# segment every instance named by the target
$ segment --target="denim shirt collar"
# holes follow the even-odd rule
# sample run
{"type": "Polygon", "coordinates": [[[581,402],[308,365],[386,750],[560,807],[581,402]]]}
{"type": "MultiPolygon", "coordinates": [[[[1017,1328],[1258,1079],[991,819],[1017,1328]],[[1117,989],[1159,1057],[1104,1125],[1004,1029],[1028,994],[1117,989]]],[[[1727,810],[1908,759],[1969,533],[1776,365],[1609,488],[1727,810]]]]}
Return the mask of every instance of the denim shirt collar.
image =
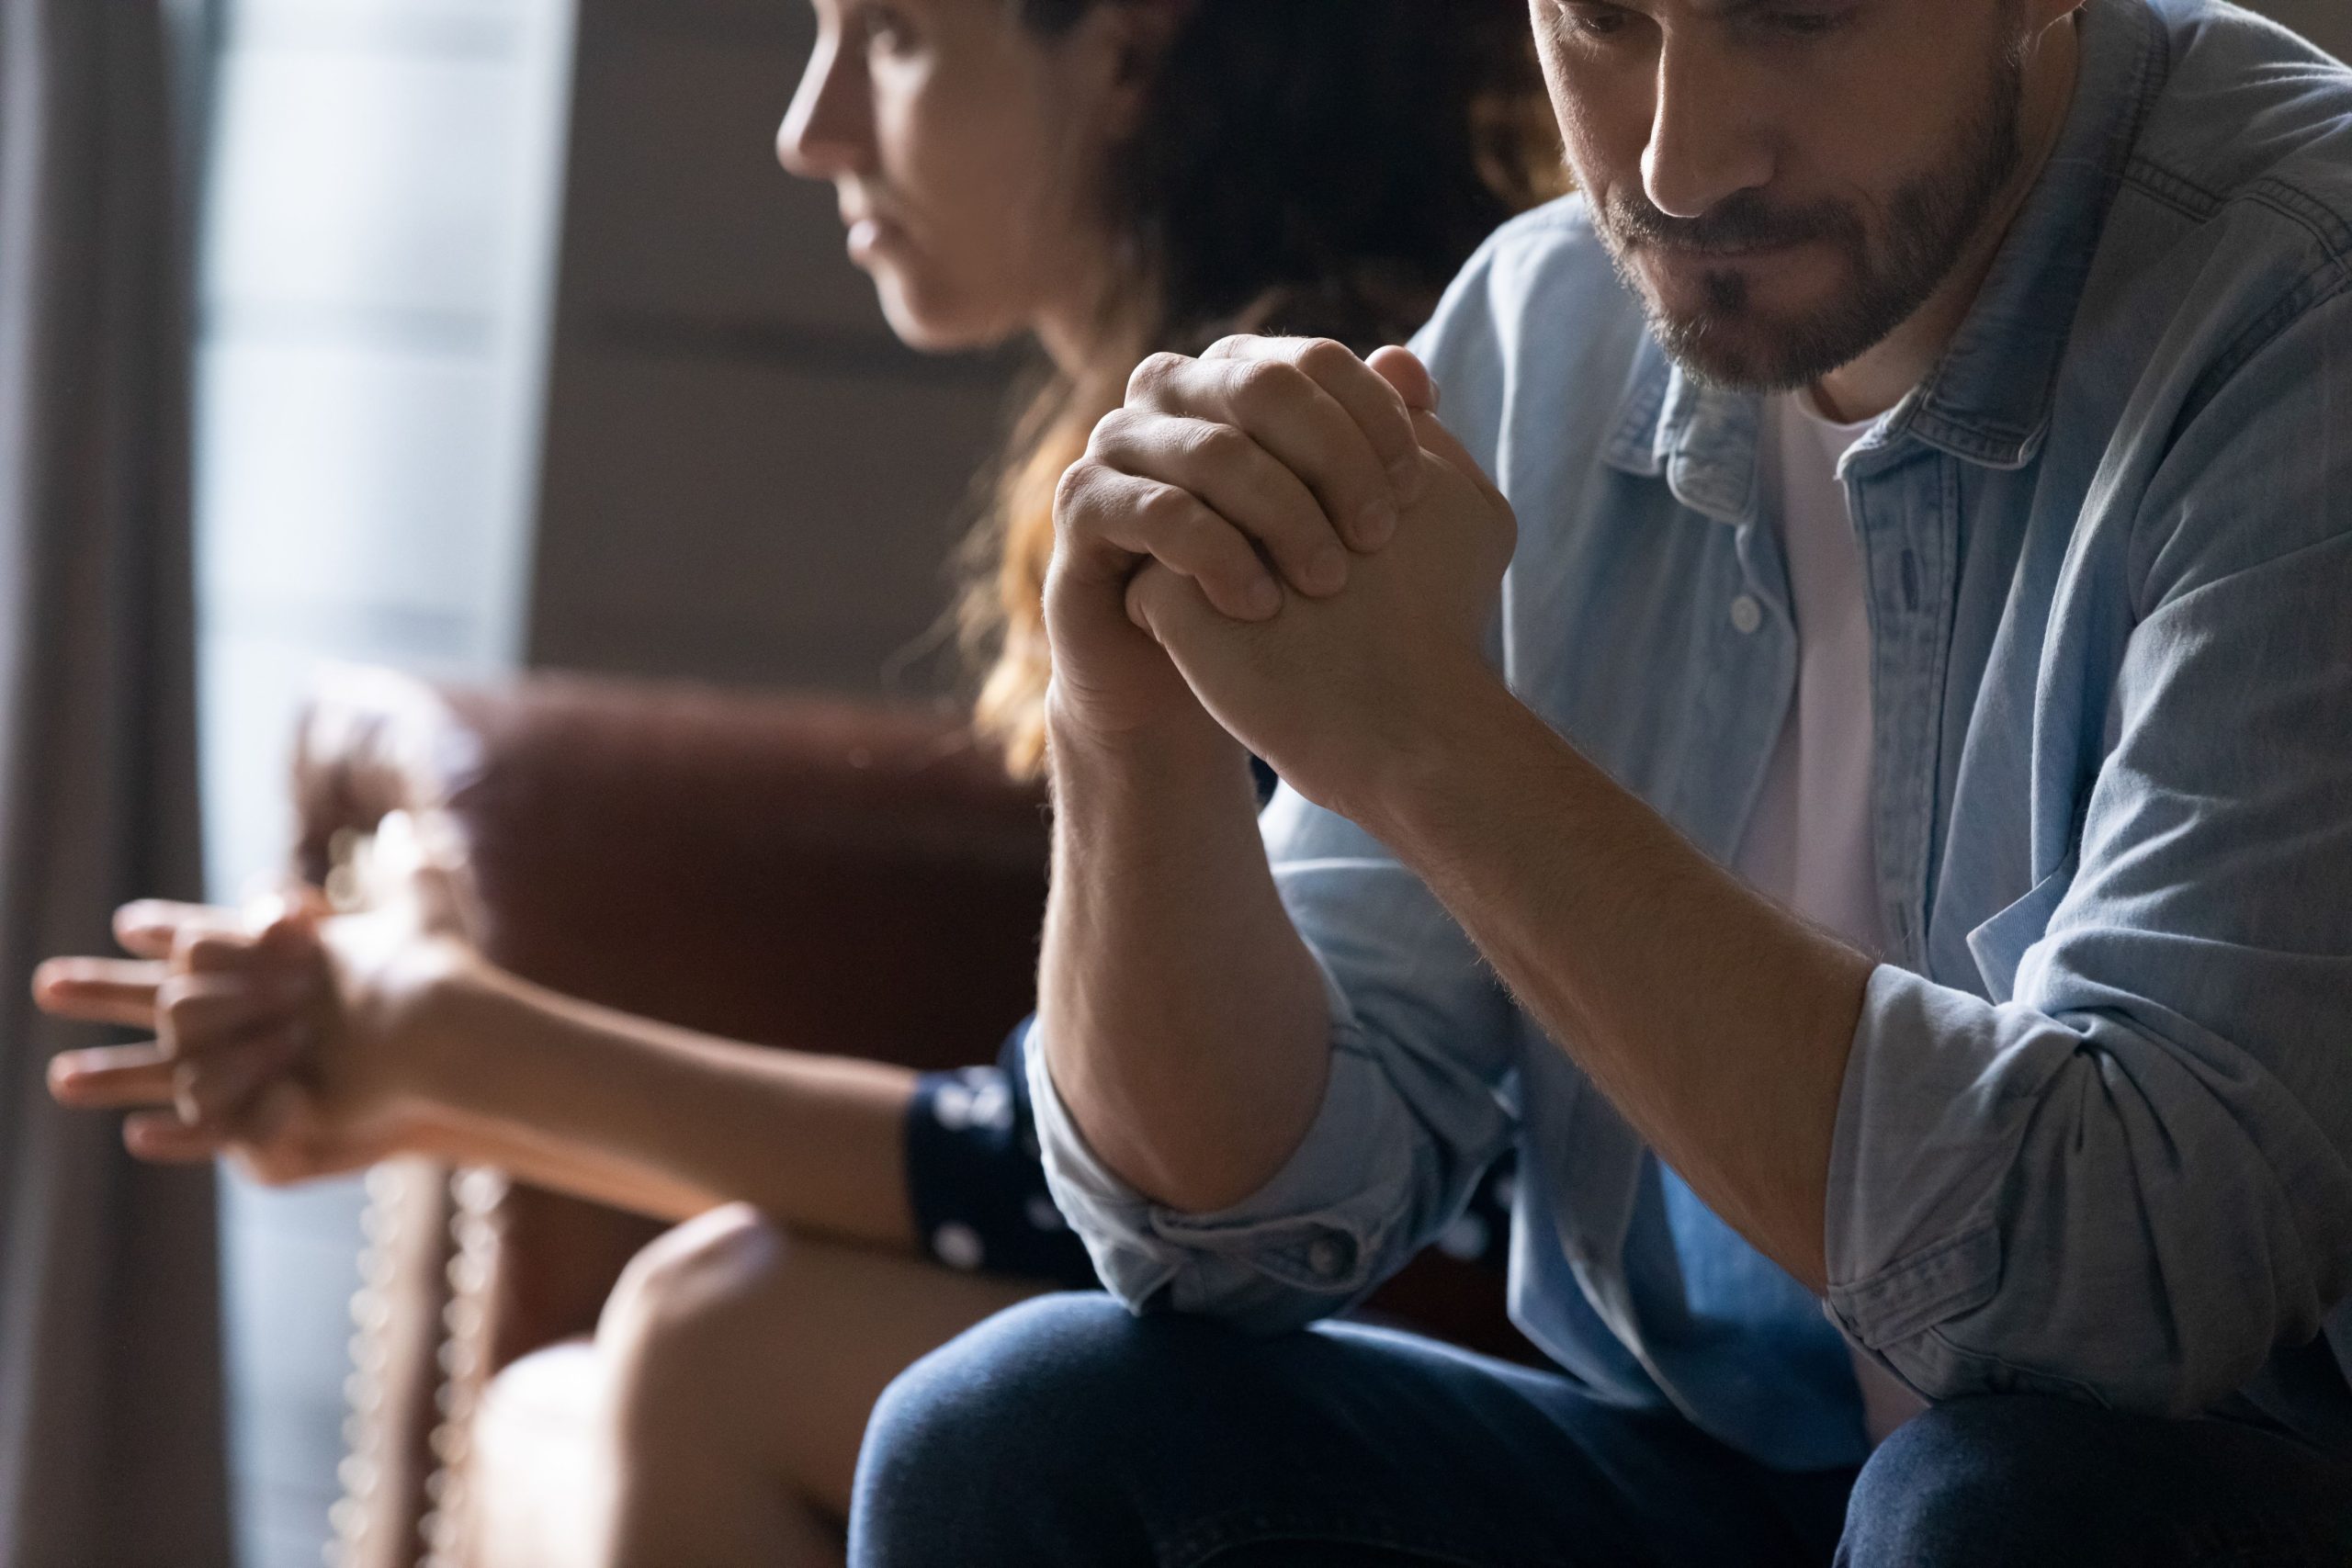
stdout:
{"type": "MultiPolygon", "coordinates": [[[[2079,14],[2082,51],[2075,97],[2064,130],[1964,321],[1931,373],[1855,448],[1856,463],[1894,448],[1906,436],[1965,461],[2007,470],[2031,463],[2046,434],[2064,352],[2110,204],[2168,65],[2165,36],[2147,0],[2089,0],[2079,14]]],[[[1653,339],[1645,344],[1603,459],[1633,475],[1664,477],[1679,502],[1726,525],[1753,522],[1758,508],[1760,400],[1755,394],[1708,386],[1672,363],[1653,339]]]]}

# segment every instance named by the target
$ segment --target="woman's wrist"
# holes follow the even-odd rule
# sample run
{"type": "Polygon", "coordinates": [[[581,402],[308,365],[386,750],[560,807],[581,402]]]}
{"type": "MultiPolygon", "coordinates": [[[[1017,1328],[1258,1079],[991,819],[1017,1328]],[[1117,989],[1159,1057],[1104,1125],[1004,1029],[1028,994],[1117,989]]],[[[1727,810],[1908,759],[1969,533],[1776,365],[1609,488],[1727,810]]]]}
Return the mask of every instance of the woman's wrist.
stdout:
{"type": "Polygon", "coordinates": [[[431,938],[411,944],[380,976],[368,1005],[374,1016],[354,1021],[355,1026],[376,1039],[380,1065],[380,1088],[406,1110],[467,1111],[476,1074],[468,1067],[481,1055],[486,1015],[493,1005],[499,973],[469,945],[451,938],[431,938]]]}

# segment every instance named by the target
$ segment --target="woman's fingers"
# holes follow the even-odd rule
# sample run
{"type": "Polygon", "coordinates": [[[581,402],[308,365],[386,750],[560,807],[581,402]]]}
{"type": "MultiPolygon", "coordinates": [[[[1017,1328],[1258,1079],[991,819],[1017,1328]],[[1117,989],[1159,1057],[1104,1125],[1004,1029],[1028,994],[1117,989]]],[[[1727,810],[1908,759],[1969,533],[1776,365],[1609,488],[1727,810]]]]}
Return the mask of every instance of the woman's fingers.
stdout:
{"type": "Polygon", "coordinates": [[[35,970],[33,994],[38,1006],[53,1015],[82,1021],[142,1028],[154,1028],[156,992],[167,976],[164,964],[151,960],[122,960],[90,958],[62,958],[45,962],[35,970]]]}
{"type": "Polygon", "coordinates": [[[246,1123],[264,1089],[292,1073],[309,1052],[310,1035],[303,1024],[280,1022],[252,1029],[232,1040],[215,1043],[200,1056],[174,1058],[171,1099],[190,1123],[229,1132],[244,1139],[246,1123]]]}
{"type": "Polygon", "coordinates": [[[204,973],[175,975],[165,979],[156,992],[155,1025],[160,1045],[172,1058],[200,1057],[236,1044],[261,1025],[285,1026],[298,1022],[307,999],[302,976],[274,974],[249,976],[232,974],[204,973]]]}
{"type": "Polygon", "coordinates": [[[184,930],[234,930],[238,919],[234,912],[224,908],[161,899],[144,899],[123,905],[113,916],[114,935],[127,952],[142,958],[169,959],[184,930]]]}
{"type": "Polygon", "coordinates": [[[51,1094],[60,1103],[74,1109],[109,1111],[169,1105],[173,1099],[174,1064],[153,1041],[136,1044],[96,1048],[63,1053],[51,1059],[47,1077],[51,1094]]]}
{"type": "Polygon", "coordinates": [[[123,1134],[125,1145],[135,1156],[149,1163],[180,1165],[208,1163],[219,1156],[227,1147],[227,1139],[213,1131],[189,1126],[173,1111],[147,1111],[135,1113],[125,1120],[123,1134]]]}

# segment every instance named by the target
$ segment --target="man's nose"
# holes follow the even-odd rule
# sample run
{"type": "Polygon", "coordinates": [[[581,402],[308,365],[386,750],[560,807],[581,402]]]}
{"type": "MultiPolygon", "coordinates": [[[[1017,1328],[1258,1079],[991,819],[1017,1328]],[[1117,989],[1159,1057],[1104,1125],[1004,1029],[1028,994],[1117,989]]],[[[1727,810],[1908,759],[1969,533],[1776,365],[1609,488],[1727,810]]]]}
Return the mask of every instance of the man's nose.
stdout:
{"type": "Polygon", "coordinates": [[[777,135],[777,159],[789,173],[804,178],[827,179],[862,171],[871,156],[870,97],[860,53],[843,49],[838,33],[821,36],[777,135]]]}
{"type": "Polygon", "coordinates": [[[1642,162],[1645,191],[1653,205],[1670,218],[1696,220],[1738,191],[1765,186],[1772,177],[1773,163],[1767,139],[1758,132],[1746,104],[1755,86],[1705,42],[1668,38],[1659,51],[1652,131],[1642,162]]]}

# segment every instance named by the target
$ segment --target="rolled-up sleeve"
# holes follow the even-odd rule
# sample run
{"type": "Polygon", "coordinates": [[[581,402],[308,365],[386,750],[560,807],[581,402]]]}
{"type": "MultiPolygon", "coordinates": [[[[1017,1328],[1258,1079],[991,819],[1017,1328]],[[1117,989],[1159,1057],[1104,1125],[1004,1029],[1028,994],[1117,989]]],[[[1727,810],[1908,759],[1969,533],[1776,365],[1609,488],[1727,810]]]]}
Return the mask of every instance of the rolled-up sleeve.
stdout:
{"type": "Polygon", "coordinates": [[[2329,399],[2346,387],[2352,350],[2341,305],[2281,337],[2192,422],[2133,521],[2128,563],[2132,620],[2104,717],[2114,738],[2086,791],[2076,847],[2030,895],[1973,935],[1992,999],[1884,967],[1871,981],[1838,1110],[1828,1217],[1831,1313],[1858,1342],[1930,1398],[2015,1390],[2064,1393],[2125,1409],[2179,1416],[2206,1409],[2252,1379],[2277,1348],[2307,1342],[2352,1292],[2352,434],[2329,399]]]}
{"type": "Polygon", "coordinates": [[[1281,1332],[1346,1309],[1374,1290],[1462,1212],[1479,1176],[1510,1139],[1513,1122],[1500,1091],[1510,1063],[1510,1004],[1464,935],[1424,887],[1359,829],[1283,790],[1263,818],[1270,857],[1286,908],[1323,969],[1330,1003],[1330,1067],[1324,1100],[1304,1140],[1280,1172],[1249,1199],[1216,1213],[1185,1213],[1146,1201],[1092,1154],[1057,1091],[1042,1048],[1026,1052],[1048,1188],[1088,1247],[1106,1285],[1131,1307],[1208,1314],[1259,1332],[1281,1332]]]}

